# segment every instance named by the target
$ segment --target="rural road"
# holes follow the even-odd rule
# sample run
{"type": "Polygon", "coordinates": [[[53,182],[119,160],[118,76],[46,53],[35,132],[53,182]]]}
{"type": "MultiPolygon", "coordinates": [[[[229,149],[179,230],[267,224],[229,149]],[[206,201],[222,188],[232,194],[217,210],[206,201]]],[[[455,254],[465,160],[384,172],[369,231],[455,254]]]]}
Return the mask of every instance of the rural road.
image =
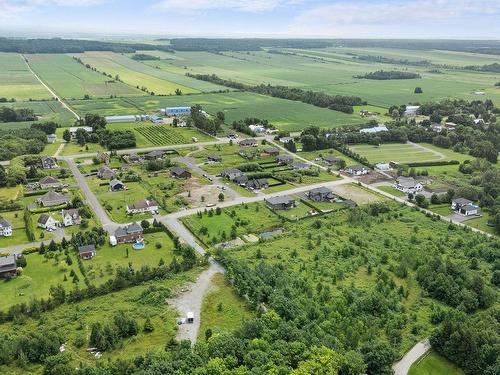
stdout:
{"type": "Polygon", "coordinates": [[[393,366],[394,375],[407,375],[412,364],[419,360],[421,357],[429,351],[431,347],[428,339],[424,339],[416,344],[410,351],[406,353],[400,361],[395,363],[393,366]]]}
{"type": "Polygon", "coordinates": [[[65,108],[75,116],[77,120],[81,119],[79,115],[73,110],[63,101],[61,99],[49,86],[45,84],[37,74],[33,71],[26,58],[23,54],[22,57],[31,73],[32,73],[39,82],[48,90],[51,95],[59,101],[64,108],[65,108]]]}

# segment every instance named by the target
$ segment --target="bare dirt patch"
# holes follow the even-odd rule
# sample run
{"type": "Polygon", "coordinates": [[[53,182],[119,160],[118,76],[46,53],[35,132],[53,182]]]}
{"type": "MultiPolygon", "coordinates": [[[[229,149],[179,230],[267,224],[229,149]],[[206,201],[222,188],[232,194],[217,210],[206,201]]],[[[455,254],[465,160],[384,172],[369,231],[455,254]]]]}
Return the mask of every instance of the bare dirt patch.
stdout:
{"type": "Polygon", "coordinates": [[[182,196],[187,199],[191,206],[201,206],[212,203],[215,204],[218,202],[218,197],[221,190],[214,185],[204,185],[199,182],[197,178],[190,178],[186,183],[185,187],[185,191],[177,195],[182,196]],[[204,202],[202,202],[202,197],[204,197],[204,202]]]}
{"type": "Polygon", "coordinates": [[[332,187],[332,191],[336,194],[346,199],[349,199],[359,204],[369,203],[376,202],[383,200],[384,198],[367,190],[362,187],[357,186],[352,184],[343,184],[345,185],[340,185],[332,187]]]}

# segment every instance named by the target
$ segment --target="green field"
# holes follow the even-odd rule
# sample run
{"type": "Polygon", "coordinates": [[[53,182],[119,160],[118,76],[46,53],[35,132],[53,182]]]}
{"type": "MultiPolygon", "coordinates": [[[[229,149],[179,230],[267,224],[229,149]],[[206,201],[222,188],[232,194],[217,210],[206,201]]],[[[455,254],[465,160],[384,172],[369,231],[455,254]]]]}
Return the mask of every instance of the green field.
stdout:
{"type": "Polygon", "coordinates": [[[45,101],[20,102],[8,103],[0,103],[0,107],[4,106],[15,109],[24,108],[32,109],[38,118],[38,121],[28,122],[0,123],[0,128],[4,129],[7,128],[27,128],[34,122],[54,121],[64,126],[73,126],[75,119],[74,115],[65,108],[56,100],[47,100],[45,101]]]}
{"type": "Polygon", "coordinates": [[[31,72],[20,54],[10,53],[0,53],[0,96],[9,99],[13,98],[17,100],[40,99],[49,99],[53,96],[49,92],[36,78],[31,72]]]}
{"type": "Polygon", "coordinates": [[[180,89],[185,94],[222,90],[222,87],[212,84],[198,81],[180,74],[173,74],[141,63],[126,56],[111,52],[87,52],[83,54],[74,54],[86,64],[89,64],[101,72],[105,72],[114,76],[117,75],[126,83],[134,87],[146,87],[148,91],[156,94],[169,95],[174,94],[176,89],[180,89]]]}
{"type": "Polygon", "coordinates": [[[431,351],[430,353],[420,360],[414,364],[413,364],[408,373],[408,375],[464,375],[464,372],[455,365],[446,359],[435,352],[431,351]]]}
{"type": "Polygon", "coordinates": [[[226,123],[230,124],[234,121],[241,120],[247,117],[257,117],[266,119],[280,129],[292,131],[298,131],[310,125],[316,125],[325,128],[347,125],[360,124],[367,121],[355,114],[351,115],[323,108],[319,108],[308,104],[260,95],[247,92],[232,92],[230,93],[220,93],[159,97],[114,98],[105,101],[91,100],[70,100],[68,104],[81,115],[93,112],[103,115],[135,114],[156,111],[163,107],[184,105],[191,106],[199,103],[208,113],[215,115],[219,111],[224,111],[226,118],[226,123]]]}
{"type": "Polygon", "coordinates": [[[141,91],[110,78],[89,69],[77,62],[70,56],[59,54],[33,54],[27,56],[29,63],[32,68],[46,84],[54,90],[57,94],[63,98],[83,98],[85,94],[94,97],[104,97],[109,98],[110,95],[125,96],[136,95],[141,95],[141,91]]]}

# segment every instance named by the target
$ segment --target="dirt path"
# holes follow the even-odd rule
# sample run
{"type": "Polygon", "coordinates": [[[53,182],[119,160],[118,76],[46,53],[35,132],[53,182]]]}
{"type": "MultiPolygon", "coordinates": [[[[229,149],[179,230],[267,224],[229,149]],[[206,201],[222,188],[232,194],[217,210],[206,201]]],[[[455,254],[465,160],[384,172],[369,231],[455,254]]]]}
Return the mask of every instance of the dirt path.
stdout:
{"type": "Polygon", "coordinates": [[[59,146],[55,153],[54,153],[53,157],[58,157],[60,153],[61,153],[64,148],[66,144],[65,142],[62,142],[59,146]]]}
{"type": "Polygon", "coordinates": [[[38,81],[48,90],[50,94],[60,102],[62,106],[72,113],[76,118],[78,120],[80,120],[80,116],[73,110],[63,101],[61,99],[49,86],[45,84],[37,74],[33,71],[26,58],[23,54],[22,57],[31,73],[35,76],[38,81]]]}
{"type": "Polygon", "coordinates": [[[419,144],[408,141],[407,143],[417,148],[421,149],[425,151],[430,152],[439,157],[439,160],[442,160],[447,158],[447,156],[440,152],[439,151],[428,148],[419,144]]]}
{"type": "Polygon", "coordinates": [[[428,339],[424,339],[416,344],[409,352],[405,354],[403,358],[398,362],[393,365],[394,375],[407,375],[412,364],[418,360],[429,351],[431,347],[428,339]]]}

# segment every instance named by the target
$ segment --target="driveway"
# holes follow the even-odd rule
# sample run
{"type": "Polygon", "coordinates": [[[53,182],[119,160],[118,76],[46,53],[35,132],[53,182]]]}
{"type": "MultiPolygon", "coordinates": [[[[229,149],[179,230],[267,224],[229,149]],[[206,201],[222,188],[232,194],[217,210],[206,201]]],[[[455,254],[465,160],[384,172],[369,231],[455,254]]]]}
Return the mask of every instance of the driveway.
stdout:
{"type": "Polygon", "coordinates": [[[428,339],[424,339],[416,344],[409,352],[407,352],[401,360],[393,365],[394,375],[407,375],[411,366],[424,355],[429,351],[431,347],[428,339]]]}

